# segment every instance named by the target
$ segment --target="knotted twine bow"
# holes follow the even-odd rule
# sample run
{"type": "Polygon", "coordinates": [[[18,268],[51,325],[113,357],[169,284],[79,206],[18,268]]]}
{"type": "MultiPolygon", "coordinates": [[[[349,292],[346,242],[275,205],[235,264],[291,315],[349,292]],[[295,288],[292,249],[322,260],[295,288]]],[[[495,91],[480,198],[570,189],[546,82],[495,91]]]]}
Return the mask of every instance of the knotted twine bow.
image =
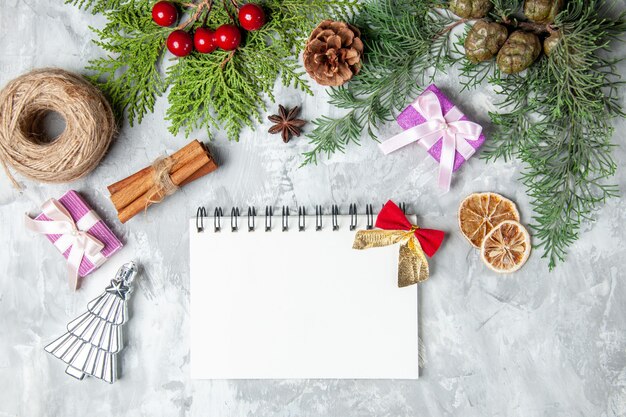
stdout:
{"type": "Polygon", "coordinates": [[[426,122],[410,128],[378,145],[385,155],[416,141],[423,146],[426,150],[430,150],[443,136],[440,162],[438,184],[445,192],[449,191],[456,153],[458,151],[465,160],[469,159],[476,151],[466,140],[478,140],[482,132],[482,127],[474,122],[459,120],[464,116],[455,105],[444,117],[439,98],[431,91],[425,91],[412,105],[426,120],[426,122]]]}
{"type": "Polygon", "coordinates": [[[159,203],[166,197],[173,194],[178,190],[179,186],[174,183],[170,175],[170,171],[175,162],[171,158],[165,157],[160,157],[155,160],[152,165],[154,172],[153,176],[154,180],[155,188],[147,200],[145,211],[151,203],[159,203]]]}
{"type": "Polygon", "coordinates": [[[55,199],[50,199],[42,205],[42,212],[51,221],[37,220],[25,216],[26,227],[32,231],[47,235],[62,235],[53,243],[62,254],[71,247],[67,261],[69,281],[70,288],[75,291],[78,287],[79,268],[84,256],[95,266],[99,266],[107,260],[101,252],[104,247],[103,243],[87,232],[92,227],[101,220],[95,212],[91,210],[75,223],[67,209],[55,199]]]}
{"type": "Polygon", "coordinates": [[[357,231],[352,249],[364,249],[387,246],[401,242],[399,254],[398,275],[398,286],[403,287],[425,281],[429,276],[429,269],[427,260],[423,253],[431,257],[437,252],[444,238],[444,232],[432,229],[423,229],[411,224],[402,211],[394,202],[388,201],[378,215],[375,226],[381,230],[375,230],[357,231]]]}

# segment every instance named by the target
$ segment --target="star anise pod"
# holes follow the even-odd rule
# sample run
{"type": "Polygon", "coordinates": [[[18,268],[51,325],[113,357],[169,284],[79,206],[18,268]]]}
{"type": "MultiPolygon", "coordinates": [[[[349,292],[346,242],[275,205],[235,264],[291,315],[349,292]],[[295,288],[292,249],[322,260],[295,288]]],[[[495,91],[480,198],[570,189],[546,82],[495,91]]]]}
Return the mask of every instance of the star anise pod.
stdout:
{"type": "Polygon", "coordinates": [[[302,127],[306,124],[306,121],[301,119],[296,118],[300,112],[300,107],[297,106],[290,110],[279,104],[279,114],[269,116],[268,119],[275,124],[268,130],[269,133],[274,134],[281,133],[282,140],[287,144],[293,135],[300,136],[302,127]]]}

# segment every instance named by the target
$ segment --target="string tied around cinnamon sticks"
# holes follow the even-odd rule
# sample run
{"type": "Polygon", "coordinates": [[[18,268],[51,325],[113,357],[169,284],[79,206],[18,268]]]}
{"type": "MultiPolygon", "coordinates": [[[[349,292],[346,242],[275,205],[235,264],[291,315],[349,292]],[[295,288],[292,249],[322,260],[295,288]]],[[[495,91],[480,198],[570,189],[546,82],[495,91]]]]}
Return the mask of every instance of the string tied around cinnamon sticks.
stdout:
{"type": "Polygon", "coordinates": [[[151,203],[158,203],[165,197],[174,194],[179,188],[172,180],[170,176],[170,171],[174,163],[173,160],[166,157],[158,157],[152,165],[154,173],[154,182],[156,186],[154,192],[155,193],[148,198],[151,203]]]}
{"type": "Polygon", "coordinates": [[[181,187],[216,170],[218,166],[213,157],[205,145],[195,140],[170,156],[159,158],[149,166],[124,179],[109,186],[110,198],[118,213],[119,219],[123,224],[139,213],[146,210],[150,205],[161,202],[165,197],[174,193],[181,187]]]}

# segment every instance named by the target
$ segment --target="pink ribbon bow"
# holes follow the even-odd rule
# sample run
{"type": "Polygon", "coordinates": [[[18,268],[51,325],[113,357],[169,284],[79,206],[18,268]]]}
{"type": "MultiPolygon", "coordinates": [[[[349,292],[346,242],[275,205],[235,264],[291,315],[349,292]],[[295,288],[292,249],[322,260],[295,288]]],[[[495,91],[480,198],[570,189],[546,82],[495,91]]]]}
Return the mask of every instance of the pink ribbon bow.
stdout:
{"type": "Polygon", "coordinates": [[[438,183],[439,187],[446,192],[450,189],[451,179],[454,166],[455,155],[457,151],[467,160],[475,153],[475,149],[466,140],[477,140],[482,132],[482,127],[476,123],[459,119],[464,116],[455,105],[444,117],[440,102],[435,93],[431,91],[426,91],[411,105],[426,119],[425,123],[412,127],[378,145],[385,155],[416,141],[429,151],[443,136],[438,183]]]}
{"type": "Polygon", "coordinates": [[[53,243],[62,254],[71,247],[67,260],[70,288],[76,290],[78,285],[79,268],[84,256],[95,266],[101,265],[106,259],[101,252],[104,247],[103,243],[88,233],[88,230],[101,220],[95,212],[91,210],[75,223],[67,209],[55,199],[49,199],[42,207],[42,212],[51,221],[35,220],[26,215],[25,221],[26,227],[32,231],[47,235],[62,235],[53,243]]]}

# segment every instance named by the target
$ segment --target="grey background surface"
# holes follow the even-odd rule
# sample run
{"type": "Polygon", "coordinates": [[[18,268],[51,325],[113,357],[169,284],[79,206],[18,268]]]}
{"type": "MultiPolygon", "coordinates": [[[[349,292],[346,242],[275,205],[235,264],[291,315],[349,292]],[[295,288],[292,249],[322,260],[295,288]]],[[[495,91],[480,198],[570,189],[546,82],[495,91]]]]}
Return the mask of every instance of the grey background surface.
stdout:
{"type": "MultiPolygon", "coordinates": [[[[105,186],[186,144],[184,136],[173,137],[166,131],[164,98],[141,124],[131,129],[126,122],[106,158],[90,176],[71,185],[45,185],[23,180],[24,191],[13,190],[3,174],[0,183],[0,416],[259,416],[466,416],[626,416],[625,232],[626,216],[623,198],[610,201],[597,214],[595,224],[585,226],[579,241],[572,246],[567,262],[550,274],[538,251],[520,272],[506,277],[489,272],[458,231],[456,213],[460,200],[473,191],[498,191],[517,201],[525,223],[533,215],[519,180],[520,167],[516,162],[487,164],[475,156],[455,176],[451,193],[441,196],[434,183],[436,164],[416,145],[384,158],[370,140],[314,167],[298,168],[307,144],[303,137],[284,145],[278,136],[267,136],[268,121],[254,131],[244,130],[239,143],[227,143],[223,134],[211,145],[223,165],[217,172],[189,186],[165,202],[123,226],[117,222],[105,186]],[[449,236],[431,264],[433,277],[420,288],[420,315],[424,362],[420,381],[287,380],[267,381],[191,381],[189,377],[189,282],[187,221],[199,205],[241,206],[338,204],[346,211],[349,203],[383,203],[387,198],[407,202],[423,224],[447,230],[449,236]],[[134,257],[146,268],[131,304],[133,317],[125,327],[128,343],[121,355],[123,378],[112,386],[93,379],[78,382],[64,374],[62,363],[43,352],[43,346],[55,338],[109,282],[111,270],[134,257]],[[47,240],[24,230],[22,214],[35,213],[42,202],[71,188],[78,190],[126,242],[127,248],[108,262],[107,268],[87,277],[81,290],[72,294],[67,288],[64,262],[47,240]]],[[[104,53],[92,43],[88,25],[102,25],[103,20],[54,0],[0,1],[0,86],[31,68],[54,66],[81,72],[88,60],[104,53]]],[[[488,127],[487,112],[496,108],[496,100],[489,88],[460,94],[454,72],[437,82],[471,117],[488,127]]],[[[324,90],[316,87],[314,97],[278,86],[277,95],[285,105],[303,104],[305,119],[331,113],[324,90]]],[[[621,146],[614,150],[620,166],[616,181],[624,191],[626,152],[621,146]]],[[[626,122],[617,122],[616,144],[621,145],[626,122]]],[[[390,122],[382,134],[383,138],[399,130],[390,122]]],[[[193,136],[204,140],[202,131],[193,136]]]]}

